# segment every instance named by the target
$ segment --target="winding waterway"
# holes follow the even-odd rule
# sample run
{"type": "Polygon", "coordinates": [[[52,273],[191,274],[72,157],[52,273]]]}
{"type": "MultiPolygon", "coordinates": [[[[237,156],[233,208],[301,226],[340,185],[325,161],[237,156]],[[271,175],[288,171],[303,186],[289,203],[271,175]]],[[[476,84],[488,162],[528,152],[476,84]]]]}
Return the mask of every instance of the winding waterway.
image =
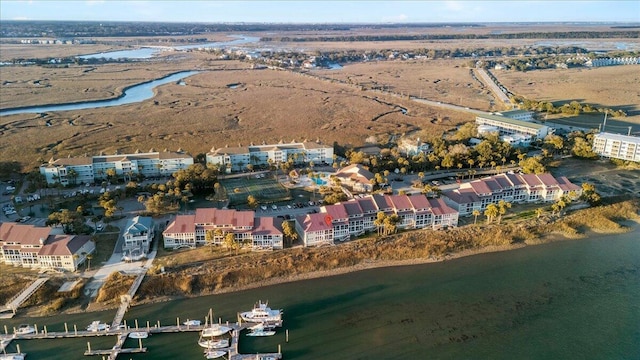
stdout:
{"type": "Polygon", "coordinates": [[[9,109],[4,110],[0,110],[0,116],[3,116],[26,113],[41,113],[55,111],[60,111],[77,110],[117,106],[139,102],[150,99],[154,96],[154,88],[158,86],[173,82],[177,82],[192,75],[199,73],[199,71],[183,71],[155,80],[139,84],[126,88],[120,97],[113,99],[61,104],[56,104],[37,106],[33,106],[9,109]]]}
{"type": "MultiPolygon", "coordinates": [[[[285,341],[284,330],[269,338],[241,338],[240,351],[248,353],[275,351],[279,343],[287,359],[523,359],[640,359],[640,233],[636,227],[636,232],[619,235],[597,235],[585,240],[559,242],[511,251],[478,255],[439,263],[368,270],[339,276],[296,282],[240,292],[132,307],[126,317],[131,325],[136,318],[141,323],[160,321],[164,324],[175,323],[176,318],[203,318],[211,307],[216,318],[235,321],[237,312],[249,309],[257,299],[268,300],[271,305],[285,309],[284,328],[289,329],[289,343],[285,341]]],[[[148,354],[125,357],[133,359],[151,359],[202,358],[201,349],[197,346],[198,334],[154,335],[142,343],[149,348],[148,354]]],[[[18,341],[30,359],[80,359],[87,339],[18,341]]],[[[108,320],[114,316],[112,312],[29,319],[30,323],[48,324],[49,329],[62,329],[64,321],[84,327],[92,320],[108,320]]],[[[110,348],[116,339],[92,339],[92,348],[110,348]]],[[[136,346],[136,342],[129,339],[127,346],[136,346]]],[[[20,323],[23,319],[13,321],[10,326],[20,323]]]]}

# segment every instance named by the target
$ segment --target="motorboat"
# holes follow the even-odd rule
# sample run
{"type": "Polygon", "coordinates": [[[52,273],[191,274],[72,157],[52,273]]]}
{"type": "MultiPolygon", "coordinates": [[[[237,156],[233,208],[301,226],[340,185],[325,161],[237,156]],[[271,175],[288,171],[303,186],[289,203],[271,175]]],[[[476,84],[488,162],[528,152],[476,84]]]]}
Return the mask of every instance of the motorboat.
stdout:
{"type": "Polygon", "coordinates": [[[149,334],[148,332],[142,331],[135,331],[137,332],[133,332],[129,333],[128,337],[134,339],[144,339],[148,338],[149,334]]]}
{"type": "Polygon", "coordinates": [[[270,330],[263,328],[261,329],[252,330],[246,334],[246,336],[257,337],[262,337],[271,336],[275,335],[276,331],[274,330],[270,330]]]}
{"type": "Polygon", "coordinates": [[[250,311],[240,313],[240,317],[246,322],[273,323],[281,323],[282,317],[282,309],[276,310],[272,309],[269,307],[267,302],[263,302],[259,301],[259,302],[255,304],[253,309],[250,311]]]}
{"type": "Polygon", "coordinates": [[[101,323],[100,321],[94,321],[85,329],[88,331],[97,332],[104,331],[108,331],[110,327],[111,326],[105,323],[101,323]]]}
{"type": "Polygon", "coordinates": [[[277,324],[273,323],[258,323],[254,325],[247,328],[252,331],[261,330],[275,330],[277,324]]]}
{"type": "Polygon", "coordinates": [[[199,326],[201,325],[201,321],[199,320],[188,320],[184,322],[183,321],[183,325],[188,326],[199,326]]]}
{"type": "Polygon", "coordinates": [[[206,350],[204,354],[206,359],[214,359],[219,358],[227,354],[227,352],[226,351],[218,350],[206,350]]]}
{"type": "Polygon", "coordinates": [[[204,348],[209,349],[220,349],[229,347],[229,339],[227,338],[213,339],[209,339],[201,337],[201,338],[198,342],[199,345],[204,348]]]}
{"type": "Polygon", "coordinates": [[[22,324],[16,329],[15,330],[15,334],[20,335],[24,335],[31,334],[36,332],[36,330],[34,327],[27,324],[22,324]]]}
{"type": "Polygon", "coordinates": [[[0,354],[0,360],[25,360],[25,354],[0,354]]]}

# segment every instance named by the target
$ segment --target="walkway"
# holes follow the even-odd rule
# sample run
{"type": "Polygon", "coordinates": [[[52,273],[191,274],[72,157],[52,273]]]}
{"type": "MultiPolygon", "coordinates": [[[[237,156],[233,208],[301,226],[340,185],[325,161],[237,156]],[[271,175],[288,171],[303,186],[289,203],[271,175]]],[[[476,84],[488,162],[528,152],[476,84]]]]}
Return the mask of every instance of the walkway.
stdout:
{"type": "Polygon", "coordinates": [[[41,287],[45,283],[50,279],[47,276],[42,278],[38,278],[20,293],[15,296],[2,308],[0,308],[0,312],[6,312],[11,311],[11,314],[2,314],[1,318],[12,318],[15,314],[16,311],[22,303],[23,303],[41,287]]]}

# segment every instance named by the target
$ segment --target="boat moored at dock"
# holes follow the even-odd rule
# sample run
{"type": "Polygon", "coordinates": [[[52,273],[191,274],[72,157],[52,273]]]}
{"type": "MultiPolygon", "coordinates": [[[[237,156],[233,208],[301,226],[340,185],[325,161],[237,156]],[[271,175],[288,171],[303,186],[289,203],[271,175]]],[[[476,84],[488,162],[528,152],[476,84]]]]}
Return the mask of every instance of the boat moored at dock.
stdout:
{"type": "Polygon", "coordinates": [[[27,324],[20,324],[18,328],[14,329],[15,334],[20,335],[25,335],[35,333],[36,331],[35,327],[31,326],[27,324]]]}
{"type": "Polygon", "coordinates": [[[144,331],[135,331],[137,332],[132,332],[128,334],[128,337],[134,339],[144,339],[148,338],[149,334],[148,332],[144,331]]]}
{"type": "Polygon", "coordinates": [[[272,309],[268,306],[268,302],[264,302],[258,301],[254,306],[254,308],[250,311],[239,313],[242,320],[247,322],[262,323],[281,323],[282,319],[282,310],[280,309],[276,310],[272,309]]]}
{"type": "Polygon", "coordinates": [[[101,323],[100,321],[94,321],[89,325],[87,326],[86,330],[94,332],[107,331],[110,329],[110,325],[105,323],[101,323]]]}

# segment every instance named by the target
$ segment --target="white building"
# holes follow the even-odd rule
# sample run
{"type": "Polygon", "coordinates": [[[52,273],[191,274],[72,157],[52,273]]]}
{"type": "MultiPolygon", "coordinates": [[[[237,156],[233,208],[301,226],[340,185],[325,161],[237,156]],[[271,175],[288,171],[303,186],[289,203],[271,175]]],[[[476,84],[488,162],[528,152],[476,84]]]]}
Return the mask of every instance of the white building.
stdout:
{"type": "Polygon", "coordinates": [[[414,140],[412,139],[404,138],[399,141],[398,145],[398,149],[400,153],[404,154],[406,156],[410,156],[417,155],[423,153],[430,153],[431,151],[430,145],[421,141],[420,138],[414,140]]]}
{"type": "Polygon", "coordinates": [[[72,271],[77,270],[78,265],[82,264],[95,250],[95,244],[88,235],[57,235],[51,234],[51,228],[8,222],[0,224],[0,260],[6,264],[23,267],[72,271]]]}
{"type": "Polygon", "coordinates": [[[492,115],[480,115],[476,117],[476,123],[479,125],[487,125],[496,127],[501,135],[508,135],[517,134],[528,135],[538,139],[544,139],[549,134],[553,133],[553,130],[547,126],[526,121],[518,120],[503,116],[497,115],[492,115]]]}
{"type": "Polygon", "coordinates": [[[168,176],[179,170],[184,169],[193,164],[193,159],[190,155],[179,152],[150,152],[118,155],[105,155],[86,157],[51,159],[48,163],[40,166],[40,173],[44,175],[48,184],[54,184],[58,182],[63,185],[89,183],[93,183],[97,180],[104,180],[112,168],[117,177],[134,177],[140,174],[146,177],[161,176],[168,176]]]}
{"type": "Polygon", "coordinates": [[[123,257],[127,260],[136,260],[146,256],[149,251],[151,243],[154,237],[154,228],[153,219],[150,217],[145,217],[137,216],[132,219],[128,220],[125,226],[123,236],[124,240],[123,251],[123,257]]]}
{"type": "Polygon", "coordinates": [[[223,244],[226,234],[233,233],[235,242],[242,243],[250,243],[253,250],[279,249],[283,248],[283,234],[280,219],[256,218],[254,211],[244,211],[209,208],[196,209],[195,215],[179,215],[171,222],[163,233],[164,248],[194,247],[208,243],[219,245],[223,244]]]}
{"type": "Polygon", "coordinates": [[[445,201],[462,215],[469,215],[475,210],[482,211],[490,204],[498,204],[501,200],[512,203],[543,202],[555,201],[573,191],[578,197],[582,192],[582,188],[570,182],[566,177],[555,178],[550,174],[501,174],[461,184],[460,188],[443,192],[445,201]]]}
{"type": "Polygon", "coordinates": [[[526,121],[530,121],[534,120],[534,112],[526,110],[522,110],[516,109],[517,110],[502,111],[495,114],[499,115],[513,119],[517,120],[526,121]]]}
{"type": "Polygon", "coordinates": [[[629,136],[602,132],[594,135],[593,146],[593,151],[602,157],[620,159],[630,161],[640,162],[640,137],[629,136]]]}
{"type": "Polygon", "coordinates": [[[293,142],[288,144],[255,145],[235,147],[213,148],[206,156],[206,162],[226,169],[227,172],[245,170],[248,164],[255,165],[265,165],[282,163],[291,160],[295,163],[299,163],[332,164],[334,151],[332,146],[328,146],[313,142],[305,142],[299,143],[293,142]]]}

